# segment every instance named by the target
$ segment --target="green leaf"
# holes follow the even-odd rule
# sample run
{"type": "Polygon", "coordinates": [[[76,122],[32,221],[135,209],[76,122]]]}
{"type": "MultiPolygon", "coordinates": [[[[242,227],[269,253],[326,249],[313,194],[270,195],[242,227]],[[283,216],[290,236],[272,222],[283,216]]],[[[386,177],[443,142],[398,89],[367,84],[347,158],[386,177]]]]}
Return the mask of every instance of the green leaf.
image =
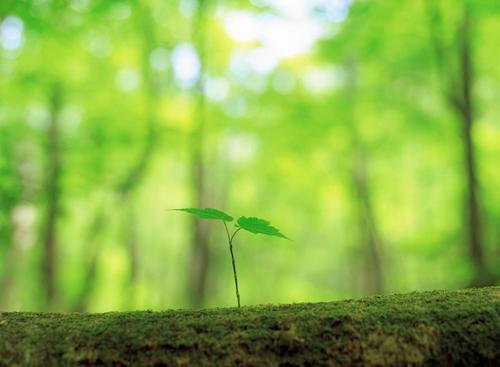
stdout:
{"type": "Polygon", "coordinates": [[[198,208],[182,208],[180,209],[173,209],[171,210],[182,211],[195,215],[201,219],[211,219],[222,220],[228,222],[233,221],[233,217],[217,209],[211,208],[200,209],[198,208]]]}
{"type": "Polygon", "coordinates": [[[276,228],[270,225],[270,222],[266,220],[254,217],[246,217],[242,216],[237,220],[237,224],[240,228],[255,234],[261,234],[289,239],[289,238],[284,235],[276,228]]]}

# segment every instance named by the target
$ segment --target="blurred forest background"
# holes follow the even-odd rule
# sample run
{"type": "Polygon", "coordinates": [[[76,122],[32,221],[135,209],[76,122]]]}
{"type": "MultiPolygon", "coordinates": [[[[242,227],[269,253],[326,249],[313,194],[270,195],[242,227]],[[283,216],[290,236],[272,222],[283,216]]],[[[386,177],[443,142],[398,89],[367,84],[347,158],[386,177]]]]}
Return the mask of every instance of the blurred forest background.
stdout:
{"type": "Polygon", "coordinates": [[[93,311],[235,306],[232,270],[222,223],[194,222],[190,216],[166,210],[181,207],[217,207],[235,216],[252,215],[267,218],[295,242],[245,234],[237,237],[235,250],[243,304],[324,301],[371,294],[500,284],[500,2],[496,0],[178,0],[0,0],[0,310],[40,310],[93,311]]]}

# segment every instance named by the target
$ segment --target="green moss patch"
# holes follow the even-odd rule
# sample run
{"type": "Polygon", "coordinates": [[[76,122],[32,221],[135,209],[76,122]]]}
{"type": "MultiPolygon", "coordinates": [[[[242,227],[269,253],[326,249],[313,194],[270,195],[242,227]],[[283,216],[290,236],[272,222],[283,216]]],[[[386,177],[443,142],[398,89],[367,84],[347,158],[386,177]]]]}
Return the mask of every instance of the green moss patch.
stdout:
{"type": "Polygon", "coordinates": [[[64,366],[87,365],[128,366],[405,366],[438,365],[491,366],[500,365],[500,286],[451,292],[439,291],[373,297],[338,302],[249,307],[192,311],[138,312],[115,312],[99,314],[0,313],[0,366],[64,366]]]}

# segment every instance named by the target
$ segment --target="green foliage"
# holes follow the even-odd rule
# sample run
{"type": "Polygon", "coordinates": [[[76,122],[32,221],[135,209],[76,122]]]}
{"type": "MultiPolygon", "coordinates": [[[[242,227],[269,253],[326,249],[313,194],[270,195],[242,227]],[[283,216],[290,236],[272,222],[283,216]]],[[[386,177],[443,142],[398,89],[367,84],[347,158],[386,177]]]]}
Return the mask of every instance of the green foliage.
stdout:
{"type": "Polygon", "coordinates": [[[200,219],[211,219],[222,220],[228,222],[233,221],[233,217],[217,209],[211,208],[197,209],[199,208],[183,208],[179,209],[172,209],[178,211],[183,211],[188,213],[193,214],[200,219]]]}
{"type": "Polygon", "coordinates": [[[249,217],[241,216],[237,221],[237,226],[245,230],[255,234],[261,234],[289,239],[289,238],[284,235],[276,228],[270,225],[269,221],[259,218],[253,217],[249,217]]]}
{"type": "MultiPolygon", "coordinates": [[[[500,8],[498,0],[346,1],[345,19],[334,19],[338,9],[324,1],[296,0],[304,5],[303,22],[319,36],[306,47],[288,48],[300,40],[290,37],[275,51],[262,32],[251,32],[263,39],[241,42],[229,32],[241,16],[290,28],[297,19],[286,12],[284,1],[225,1],[222,14],[216,8],[216,1],[207,2],[204,27],[198,27],[200,9],[177,1],[123,1],[0,0],[0,263],[0,310],[42,310],[46,283],[41,280],[47,210],[53,197],[47,188],[50,154],[47,148],[49,122],[54,112],[59,116],[60,172],[55,253],[57,309],[70,310],[79,303],[86,311],[180,308],[188,306],[192,283],[186,264],[197,263],[196,252],[185,248],[187,226],[164,227],[172,213],[163,208],[181,208],[187,197],[200,198],[216,207],[245,208],[246,213],[262,213],[280,228],[294,228],[293,238],[302,246],[267,246],[263,255],[250,246],[238,247],[238,267],[250,270],[265,254],[267,271],[245,276],[240,285],[246,291],[245,304],[316,301],[374,293],[371,259],[379,259],[384,292],[431,289],[457,289],[471,283],[473,269],[464,215],[466,185],[460,127],[442,92],[443,80],[459,85],[460,27],[465,4],[470,10],[473,92],[476,120],[472,128],[479,176],[483,250],[488,266],[500,282],[500,169],[500,62],[500,8]],[[181,45],[198,48],[202,34],[210,46],[199,52],[204,84],[190,87],[179,84],[175,55],[181,45]],[[438,76],[432,33],[441,38],[445,75],[438,76]],[[59,82],[63,93],[60,111],[52,111],[53,88],[59,82]],[[202,154],[202,167],[193,166],[197,153],[202,154]],[[381,256],[374,256],[369,243],[375,243],[381,256]],[[270,65],[262,74],[260,64],[270,65]]],[[[211,250],[205,279],[204,306],[220,306],[233,295],[224,285],[231,275],[212,278],[230,270],[224,245],[211,250]]],[[[217,220],[220,213],[203,213],[204,219],[217,220]]],[[[270,238],[248,237],[248,243],[270,238]]],[[[286,32],[272,32],[271,40],[286,32]]]]}

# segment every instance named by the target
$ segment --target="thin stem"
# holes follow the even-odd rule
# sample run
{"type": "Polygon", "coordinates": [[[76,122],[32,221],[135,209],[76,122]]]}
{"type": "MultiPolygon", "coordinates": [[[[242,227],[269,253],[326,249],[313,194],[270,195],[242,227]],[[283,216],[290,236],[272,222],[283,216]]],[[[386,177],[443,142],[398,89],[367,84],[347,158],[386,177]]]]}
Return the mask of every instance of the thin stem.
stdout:
{"type": "Polygon", "coordinates": [[[228,240],[228,242],[231,242],[231,239],[228,228],[225,221],[222,221],[222,222],[224,225],[228,240]]]}
{"type": "Polygon", "coordinates": [[[236,271],[235,258],[234,256],[232,243],[230,243],[230,251],[232,259],[233,272],[234,276],[236,292],[237,300],[238,304],[238,308],[240,308],[240,298],[238,284],[238,280],[236,271]]]}
{"type": "Polygon", "coordinates": [[[233,240],[233,239],[237,233],[241,230],[241,228],[237,228],[235,232],[233,234],[230,239],[231,244],[233,240]]]}
{"type": "Polygon", "coordinates": [[[238,306],[239,309],[241,307],[240,302],[240,297],[238,283],[238,282],[235,259],[233,249],[233,240],[235,236],[239,231],[241,228],[236,229],[234,233],[230,235],[226,224],[225,221],[223,221],[227,236],[228,240],[229,246],[232,262],[233,272],[235,284],[236,294],[238,306]]]}

